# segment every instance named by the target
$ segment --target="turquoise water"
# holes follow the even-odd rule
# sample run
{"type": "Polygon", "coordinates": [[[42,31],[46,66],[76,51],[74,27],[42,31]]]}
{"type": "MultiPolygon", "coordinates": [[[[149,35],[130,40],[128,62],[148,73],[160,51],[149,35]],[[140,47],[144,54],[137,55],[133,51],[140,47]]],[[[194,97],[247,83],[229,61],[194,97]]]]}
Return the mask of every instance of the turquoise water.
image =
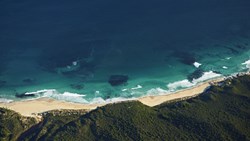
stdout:
{"type": "Polygon", "coordinates": [[[0,16],[1,20],[0,27],[0,101],[13,100],[19,100],[43,97],[50,97],[62,100],[84,103],[95,103],[120,100],[148,95],[157,95],[163,93],[167,93],[193,86],[206,80],[216,77],[229,75],[234,73],[248,70],[250,57],[250,20],[249,15],[250,3],[248,0],[230,1],[226,0],[203,2],[192,0],[188,2],[178,2],[157,0],[153,2],[149,1],[131,1],[118,2],[109,0],[104,2],[98,0],[89,2],[83,1],[69,2],[65,1],[55,2],[44,1],[40,2],[26,1],[22,2],[14,1],[0,1],[0,16]],[[127,82],[117,86],[113,86],[108,82],[111,75],[121,75],[128,76],[127,82]],[[16,94],[35,94],[35,96],[18,98],[16,94]]]}

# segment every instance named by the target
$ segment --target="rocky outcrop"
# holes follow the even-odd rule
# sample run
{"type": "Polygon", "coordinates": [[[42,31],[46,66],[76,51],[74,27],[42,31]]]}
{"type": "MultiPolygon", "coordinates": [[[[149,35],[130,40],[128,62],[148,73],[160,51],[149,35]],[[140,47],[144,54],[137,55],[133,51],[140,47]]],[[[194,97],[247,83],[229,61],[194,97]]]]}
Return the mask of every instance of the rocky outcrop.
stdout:
{"type": "Polygon", "coordinates": [[[192,73],[187,76],[187,78],[190,82],[194,80],[192,79],[197,79],[201,77],[204,73],[205,72],[201,69],[198,69],[196,70],[192,73]]]}
{"type": "Polygon", "coordinates": [[[35,97],[35,94],[31,94],[23,93],[16,93],[15,97],[16,96],[18,98],[22,98],[31,97],[35,97]]]}

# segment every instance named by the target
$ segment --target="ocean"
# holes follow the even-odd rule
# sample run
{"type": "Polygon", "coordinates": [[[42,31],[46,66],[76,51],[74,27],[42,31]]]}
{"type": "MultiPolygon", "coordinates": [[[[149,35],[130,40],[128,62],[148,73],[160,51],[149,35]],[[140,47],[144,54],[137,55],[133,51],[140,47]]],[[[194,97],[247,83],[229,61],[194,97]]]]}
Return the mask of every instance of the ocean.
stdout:
{"type": "Polygon", "coordinates": [[[184,1],[156,0],[117,1],[113,0],[69,1],[64,0],[56,1],[35,1],[29,0],[19,1],[0,0],[0,101],[6,102],[46,97],[67,101],[87,104],[109,102],[132,99],[148,95],[155,95],[171,93],[176,91],[194,86],[207,80],[240,72],[247,72],[250,68],[250,0],[209,0],[205,1],[195,0],[184,1]]]}

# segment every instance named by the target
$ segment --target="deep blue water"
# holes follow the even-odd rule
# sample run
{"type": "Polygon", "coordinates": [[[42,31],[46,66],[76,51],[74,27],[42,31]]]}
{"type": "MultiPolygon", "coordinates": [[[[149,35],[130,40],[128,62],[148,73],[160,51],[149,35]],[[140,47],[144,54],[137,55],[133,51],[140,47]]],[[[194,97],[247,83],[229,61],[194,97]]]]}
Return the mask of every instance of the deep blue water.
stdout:
{"type": "Polygon", "coordinates": [[[14,0],[0,0],[0,97],[3,102],[4,98],[19,100],[15,95],[45,90],[34,94],[38,97],[43,96],[77,102],[101,102],[105,100],[116,100],[120,98],[132,98],[152,94],[158,94],[162,92],[170,92],[195,85],[207,79],[221,75],[229,75],[233,73],[247,70],[249,65],[243,63],[250,60],[250,0],[209,0],[205,1],[195,0],[184,1],[176,0],[156,0],[152,1],[146,0],[129,1],[101,0],[82,1],[78,0],[74,1],[51,1],[45,0],[40,2],[29,0],[20,1],[14,0]],[[109,82],[111,75],[121,75],[129,78],[126,82],[113,86],[109,82]],[[203,64],[198,67],[198,63],[203,64]]]}

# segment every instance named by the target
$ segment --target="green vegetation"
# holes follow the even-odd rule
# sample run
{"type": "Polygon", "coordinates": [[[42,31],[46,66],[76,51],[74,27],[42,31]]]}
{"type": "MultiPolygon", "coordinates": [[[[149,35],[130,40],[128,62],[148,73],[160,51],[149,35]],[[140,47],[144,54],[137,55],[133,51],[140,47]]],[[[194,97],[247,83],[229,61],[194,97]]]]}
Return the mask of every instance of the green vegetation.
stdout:
{"type": "MultiPolygon", "coordinates": [[[[163,104],[152,108],[144,105],[139,102],[126,102],[104,106],[97,109],[86,114],[61,114],[57,115],[49,114],[45,115],[43,121],[29,129],[24,128],[23,120],[20,120],[21,116],[11,111],[5,109],[1,109],[2,112],[8,112],[12,114],[1,114],[1,129],[0,135],[3,140],[15,139],[22,140],[63,140],[67,141],[72,140],[109,140],[107,141],[116,140],[156,140],[216,140],[250,140],[250,76],[245,75],[231,80],[224,81],[220,86],[213,86],[205,92],[197,97],[182,101],[177,101],[163,104]]],[[[31,126],[35,123],[31,119],[25,121],[31,126]]]]}
{"type": "Polygon", "coordinates": [[[19,135],[23,132],[30,128],[32,126],[36,124],[36,119],[28,117],[24,117],[17,113],[13,111],[7,109],[1,108],[0,109],[0,141],[11,140],[16,140],[19,135]]]}

